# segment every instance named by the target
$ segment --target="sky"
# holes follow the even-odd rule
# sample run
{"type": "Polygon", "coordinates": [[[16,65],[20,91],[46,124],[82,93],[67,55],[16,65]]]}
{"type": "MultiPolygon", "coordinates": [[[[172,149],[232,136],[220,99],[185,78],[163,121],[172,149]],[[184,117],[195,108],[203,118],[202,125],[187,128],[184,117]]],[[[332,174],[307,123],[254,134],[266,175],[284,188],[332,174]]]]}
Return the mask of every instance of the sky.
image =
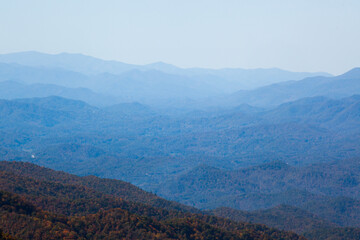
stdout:
{"type": "Polygon", "coordinates": [[[270,68],[275,67],[293,71],[321,71],[338,74],[360,66],[360,0],[354,0],[232,0],[70,0],[0,0],[0,53],[7,53],[25,51],[38,51],[48,53],[79,53],[109,60],[115,60],[135,64],[146,64],[160,61],[183,67],[196,67],[219,68],[229,67],[250,68],[270,68]]]}

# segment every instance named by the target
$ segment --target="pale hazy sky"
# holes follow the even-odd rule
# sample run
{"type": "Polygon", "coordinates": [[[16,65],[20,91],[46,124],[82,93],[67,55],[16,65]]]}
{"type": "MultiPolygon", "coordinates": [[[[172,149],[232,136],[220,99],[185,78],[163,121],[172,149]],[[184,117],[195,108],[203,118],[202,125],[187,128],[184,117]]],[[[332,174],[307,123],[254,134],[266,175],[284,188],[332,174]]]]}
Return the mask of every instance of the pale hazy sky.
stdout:
{"type": "Polygon", "coordinates": [[[49,53],[57,53],[61,52],[80,53],[106,59],[118,60],[129,63],[144,64],[159,61],[170,63],[183,67],[204,67],[219,68],[223,67],[260,68],[276,67],[297,71],[325,71],[336,74],[341,73],[355,67],[360,67],[360,0],[220,0],[126,0],[0,0],[0,53],[4,53],[33,50],[49,53]]]}

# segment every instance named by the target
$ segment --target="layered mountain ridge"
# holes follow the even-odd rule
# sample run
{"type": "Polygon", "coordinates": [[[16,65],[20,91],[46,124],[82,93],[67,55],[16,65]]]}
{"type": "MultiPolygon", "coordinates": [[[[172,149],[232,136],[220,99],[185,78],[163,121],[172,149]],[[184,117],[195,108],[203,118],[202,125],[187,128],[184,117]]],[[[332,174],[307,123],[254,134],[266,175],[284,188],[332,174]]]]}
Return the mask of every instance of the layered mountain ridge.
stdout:
{"type": "Polygon", "coordinates": [[[53,238],[90,239],[106,238],[149,239],[303,239],[358,239],[360,223],[360,166],[360,67],[335,77],[325,73],[298,73],[275,69],[185,69],[160,62],[141,66],[112,61],[106,61],[79,54],[43,54],[35,52],[0,55],[0,153],[4,162],[0,162],[1,217],[0,238],[49,239],[53,238]],[[276,230],[258,224],[263,224],[283,231],[276,230]],[[301,236],[284,231],[294,231],[301,236]],[[58,172],[45,167],[66,172],[58,172]]]}

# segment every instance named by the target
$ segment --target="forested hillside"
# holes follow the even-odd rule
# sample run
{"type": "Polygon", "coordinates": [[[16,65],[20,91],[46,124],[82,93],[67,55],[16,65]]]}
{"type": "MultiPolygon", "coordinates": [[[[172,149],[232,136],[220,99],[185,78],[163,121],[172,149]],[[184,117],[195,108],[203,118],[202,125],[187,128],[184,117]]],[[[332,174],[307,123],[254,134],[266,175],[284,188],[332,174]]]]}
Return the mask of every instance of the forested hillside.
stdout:
{"type": "Polygon", "coordinates": [[[336,226],[349,227],[360,227],[360,198],[359,193],[360,173],[360,162],[359,158],[312,165],[304,167],[293,167],[281,162],[274,162],[249,168],[227,171],[207,166],[201,166],[185,174],[170,180],[165,184],[159,185],[157,193],[164,197],[203,209],[213,209],[211,213],[232,219],[260,223],[283,229],[291,230],[301,233],[317,228],[328,228],[336,226]]]}
{"type": "Polygon", "coordinates": [[[113,178],[123,179],[152,190],[157,182],[166,180],[168,176],[185,172],[202,164],[225,169],[234,169],[279,160],[292,165],[305,165],[357,157],[360,153],[358,142],[360,137],[359,120],[359,96],[354,96],[338,100],[316,97],[285,104],[271,110],[263,110],[244,106],[226,110],[197,111],[189,113],[166,113],[137,103],[116,105],[112,107],[102,108],[93,107],[83,102],[57,97],[23,99],[8,101],[3,99],[0,103],[0,136],[2,140],[0,148],[4,153],[4,159],[11,160],[21,159],[79,175],[94,175],[113,178]],[[96,167],[101,162],[101,168],[96,167]]]}
{"type": "Polygon", "coordinates": [[[168,210],[141,203],[145,201],[142,197],[147,196],[158,198],[142,191],[129,184],[127,192],[123,182],[116,181],[109,185],[103,185],[115,188],[115,194],[106,194],[82,184],[81,179],[87,184],[87,178],[81,178],[67,174],[46,169],[30,164],[5,162],[1,162],[1,198],[1,215],[0,220],[4,233],[12,235],[17,238],[26,239],[60,239],[64,238],[87,239],[96,239],[100,238],[115,239],[123,238],[132,239],[250,239],[304,239],[293,233],[276,230],[259,225],[229,221],[225,219],[192,212],[197,212],[189,208],[182,208],[175,210],[172,203],[159,198],[158,199],[168,204],[168,210]],[[130,195],[131,202],[118,197],[120,189],[124,189],[123,196],[130,195]],[[33,178],[25,176],[31,172],[37,177],[33,178]],[[71,183],[61,183],[62,180],[74,181],[71,183]],[[138,194],[131,194],[132,189],[136,189],[138,194]]]}

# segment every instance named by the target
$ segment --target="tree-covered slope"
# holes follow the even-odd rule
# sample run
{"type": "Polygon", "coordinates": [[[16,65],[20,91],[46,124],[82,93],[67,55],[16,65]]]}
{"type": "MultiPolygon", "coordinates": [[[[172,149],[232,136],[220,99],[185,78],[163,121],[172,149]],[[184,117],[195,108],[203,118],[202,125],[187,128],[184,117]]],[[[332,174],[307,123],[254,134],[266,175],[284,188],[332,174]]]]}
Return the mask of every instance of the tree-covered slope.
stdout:
{"type": "Polygon", "coordinates": [[[144,193],[140,194],[138,188],[116,181],[111,185],[106,185],[107,180],[103,182],[105,189],[114,189],[114,194],[106,194],[90,187],[86,179],[83,183],[78,177],[28,164],[21,163],[1,162],[2,167],[0,181],[1,191],[1,222],[4,232],[23,239],[60,239],[64,238],[87,239],[105,238],[110,239],[240,239],[302,239],[298,235],[291,233],[268,228],[264,226],[230,221],[222,218],[192,213],[185,208],[181,211],[175,210],[174,203],[168,203],[168,208],[174,208],[169,210],[141,203],[142,197],[147,196],[154,199],[156,196],[144,193]],[[117,196],[122,195],[132,195],[133,201],[127,201],[117,196]],[[131,194],[131,188],[138,191],[137,193],[131,194]],[[31,173],[38,178],[31,178],[31,173]],[[130,191],[125,191],[128,187],[130,191]]]}
{"type": "MultiPolygon", "coordinates": [[[[316,215],[321,218],[340,226],[360,226],[360,194],[360,179],[359,170],[360,162],[358,158],[320,164],[316,164],[304,167],[293,167],[281,162],[274,162],[249,168],[227,171],[207,166],[200,166],[163,184],[158,186],[158,194],[173,200],[204,209],[223,207],[229,207],[244,210],[254,210],[274,207],[283,204],[294,206],[316,215]]],[[[290,214],[294,211],[289,207],[290,214]]]]}
{"type": "Polygon", "coordinates": [[[248,222],[265,224],[265,225],[280,229],[297,232],[302,234],[315,229],[332,228],[337,226],[337,225],[319,217],[316,215],[296,207],[284,205],[279,205],[279,206],[272,208],[264,210],[249,211],[245,211],[237,210],[229,208],[219,208],[209,211],[211,213],[218,216],[231,219],[237,221],[243,221],[248,222]]]}

